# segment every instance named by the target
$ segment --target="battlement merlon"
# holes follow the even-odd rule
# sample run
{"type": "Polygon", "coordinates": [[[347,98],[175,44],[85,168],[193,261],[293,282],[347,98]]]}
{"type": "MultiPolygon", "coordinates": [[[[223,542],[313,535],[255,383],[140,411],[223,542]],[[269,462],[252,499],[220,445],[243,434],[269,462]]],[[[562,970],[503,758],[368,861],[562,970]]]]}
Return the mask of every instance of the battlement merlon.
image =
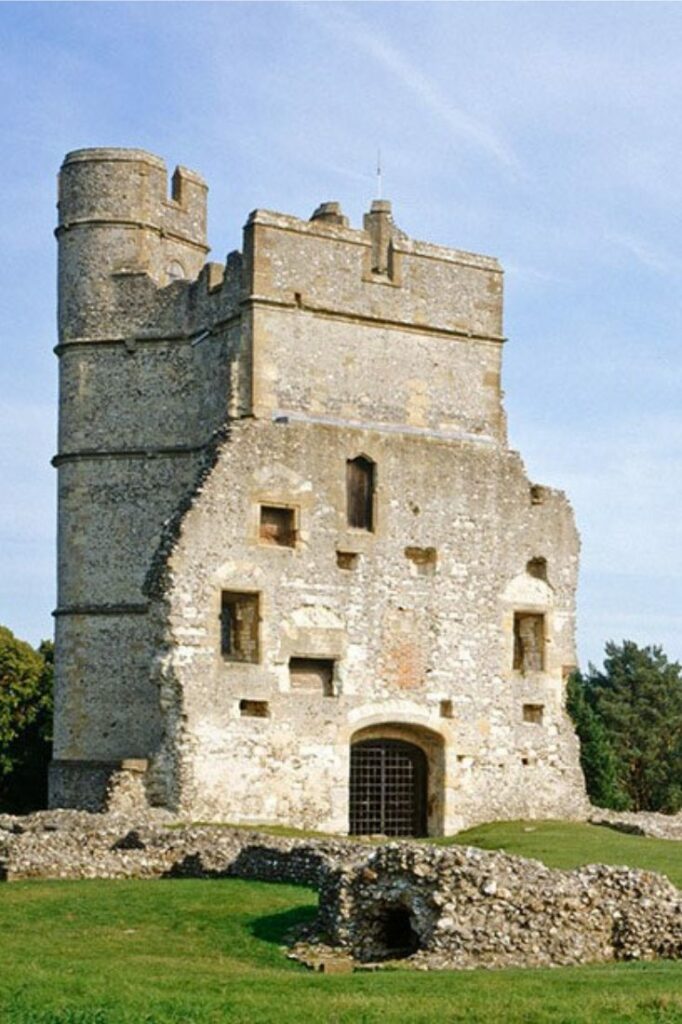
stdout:
{"type": "Polygon", "coordinates": [[[244,274],[251,311],[250,412],[258,418],[320,420],[362,428],[403,429],[506,445],[506,429],[501,387],[502,323],[502,271],[496,260],[409,239],[393,223],[389,201],[375,199],[361,229],[350,228],[337,203],[324,203],[309,221],[263,210],[254,211],[247,222],[244,239],[244,274]]]}
{"type": "Polygon", "coordinates": [[[178,165],[172,176],[169,190],[165,161],[143,150],[100,148],[76,150],[67,154],[62,165],[59,180],[59,224],[57,232],[71,229],[79,224],[95,225],[101,222],[147,228],[196,248],[203,258],[208,251],[206,236],[208,186],[199,173],[178,165]]]}
{"type": "Polygon", "coordinates": [[[245,264],[251,271],[252,299],[302,306],[313,311],[334,313],[397,325],[496,342],[504,342],[502,318],[502,269],[497,259],[410,239],[393,224],[390,203],[379,199],[365,217],[364,229],[351,229],[335,203],[323,204],[309,221],[259,208],[250,215],[245,230],[245,264]]]}
{"type": "MultiPolygon", "coordinates": [[[[361,229],[349,227],[337,203],[322,203],[309,220],[265,210],[255,210],[245,225],[243,290],[240,297],[353,317],[492,342],[502,342],[502,270],[497,259],[410,239],[394,225],[388,200],[374,201],[361,229]]],[[[208,249],[206,238],[207,186],[199,174],[179,166],[174,173],[169,194],[165,161],[141,149],[95,148],[74,151],[66,155],[59,178],[59,255],[60,341],[114,338],[132,332],[148,318],[144,308],[152,298],[147,286],[134,298],[126,281],[145,278],[152,291],[178,279],[193,282],[203,270],[208,249]]],[[[220,317],[224,302],[215,297],[215,314],[220,317]]],[[[218,265],[211,267],[217,285],[218,265]]]]}
{"type": "Polygon", "coordinates": [[[194,280],[202,269],[207,254],[206,229],[207,185],[197,173],[178,166],[172,177],[170,191],[165,164],[160,158],[141,150],[100,148],[77,150],[66,155],[59,177],[59,222],[56,232],[59,245],[59,324],[61,341],[79,337],[104,338],[116,331],[116,315],[120,312],[115,281],[121,275],[146,275],[158,288],[178,279],[194,280]]]}

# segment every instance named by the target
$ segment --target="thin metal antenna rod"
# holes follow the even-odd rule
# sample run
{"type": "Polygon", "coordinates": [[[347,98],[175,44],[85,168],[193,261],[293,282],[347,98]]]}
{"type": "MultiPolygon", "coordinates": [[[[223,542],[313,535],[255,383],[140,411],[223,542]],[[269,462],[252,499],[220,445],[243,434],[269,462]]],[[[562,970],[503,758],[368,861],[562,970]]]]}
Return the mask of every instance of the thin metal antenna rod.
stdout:
{"type": "Polygon", "coordinates": [[[383,183],[383,176],[381,160],[381,150],[377,149],[377,168],[376,172],[377,176],[377,199],[382,199],[383,183]]]}

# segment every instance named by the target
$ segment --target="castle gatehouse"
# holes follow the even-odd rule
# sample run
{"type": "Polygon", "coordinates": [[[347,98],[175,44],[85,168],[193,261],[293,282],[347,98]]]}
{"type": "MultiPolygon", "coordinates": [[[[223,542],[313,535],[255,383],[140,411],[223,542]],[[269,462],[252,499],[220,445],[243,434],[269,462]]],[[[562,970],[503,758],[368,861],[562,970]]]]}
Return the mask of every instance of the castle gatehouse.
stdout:
{"type": "Polygon", "coordinates": [[[585,800],[576,739],[564,708],[565,679],[575,664],[574,625],[579,543],[570,506],[562,493],[529,481],[519,454],[508,447],[502,397],[502,270],[496,259],[414,240],[396,227],[388,201],[374,200],[361,228],[351,227],[337,203],[322,203],[308,220],[259,209],[248,217],[241,251],[207,263],[205,183],[197,173],[178,167],[169,186],[163,161],[140,150],[90,149],[67,155],[59,178],[59,248],[59,552],[54,759],[51,769],[51,805],[99,808],[125,799],[168,807],[191,818],[285,825],[357,834],[443,834],[491,818],[579,816],[585,800]]]}

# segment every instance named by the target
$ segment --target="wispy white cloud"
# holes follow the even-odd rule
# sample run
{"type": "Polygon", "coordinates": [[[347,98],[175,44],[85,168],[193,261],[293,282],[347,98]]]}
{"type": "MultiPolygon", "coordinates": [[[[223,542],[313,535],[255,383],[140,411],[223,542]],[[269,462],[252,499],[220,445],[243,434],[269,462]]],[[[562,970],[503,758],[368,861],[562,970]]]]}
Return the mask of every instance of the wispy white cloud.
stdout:
{"type": "Polygon", "coordinates": [[[408,58],[405,53],[377,30],[375,26],[370,27],[356,14],[337,4],[305,4],[297,8],[316,23],[368,53],[373,59],[399,81],[403,87],[417,99],[423,107],[443,123],[456,139],[485,153],[518,178],[525,173],[520,161],[511,148],[498,134],[480,119],[475,119],[454,104],[438,86],[435,81],[408,58]]]}
{"type": "Polygon", "coordinates": [[[682,275],[682,259],[673,254],[634,235],[623,233],[613,233],[608,236],[608,241],[627,252],[639,262],[648,268],[666,276],[677,276],[682,275]]]}

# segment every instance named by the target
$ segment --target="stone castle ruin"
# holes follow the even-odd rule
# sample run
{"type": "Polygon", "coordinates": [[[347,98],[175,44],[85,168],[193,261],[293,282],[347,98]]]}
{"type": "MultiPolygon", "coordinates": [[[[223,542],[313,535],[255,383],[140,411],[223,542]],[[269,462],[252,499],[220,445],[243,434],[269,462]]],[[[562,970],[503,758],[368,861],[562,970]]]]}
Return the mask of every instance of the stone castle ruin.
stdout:
{"type": "Polygon", "coordinates": [[[388,201],[374,201],[361,229],[352,228],[336,203],[323,203],[308,220],[258,209],[247,219],[243,248],[222,264],[206,262],[206,185],[194,171],[176,169],[169,193],[164,162],[138,149],[88,149],[68,154],[61,169],[59,191],[59,509],[56,706],[51,805],[91,809],[135,803],[166,807],[191,818],[278,824],[357,834],[436,835],[495,818],[580,816],[587,809],[576,741],[564,704],[564,682],[575,663],[574,610],[579,541],[565,495],[529,482],[519,455],[508,448],[501,390],[502,272],[497,260],[410,239],[395,226],[388,201]]]}

